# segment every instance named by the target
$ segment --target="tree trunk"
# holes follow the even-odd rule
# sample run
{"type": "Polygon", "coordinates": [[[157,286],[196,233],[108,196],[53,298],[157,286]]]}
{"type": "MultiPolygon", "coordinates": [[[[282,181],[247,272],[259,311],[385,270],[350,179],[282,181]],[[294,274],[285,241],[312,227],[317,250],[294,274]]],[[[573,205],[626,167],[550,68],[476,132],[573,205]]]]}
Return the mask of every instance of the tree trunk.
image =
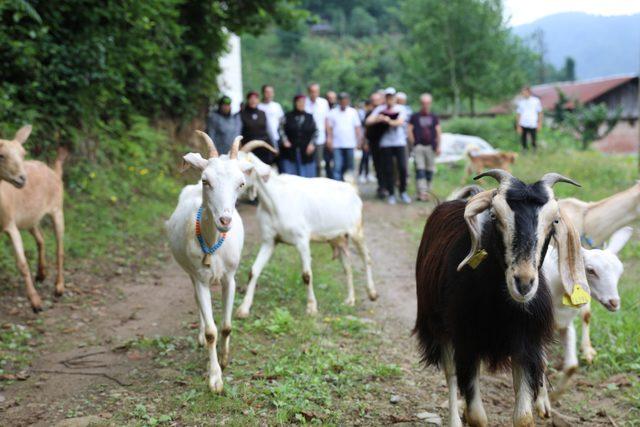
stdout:
{"type": "Polygon", "coordinates": [[[470,100],[469,98],[470,104],[470,113],[472,117],[475,117],[475,94],[472,92],[470,95],[470,100]]]}
{"type": "Polygon", "coordinates": [[[456,64],[456,58],[455,53],[453,49],[449,22],[447,21],[446,29],[447,43],[447,50],[446,50],[449,62],[449,76],[453,97],[453,117],[458,117],[460,110],[460,89],[458,83],[456,64]]]}

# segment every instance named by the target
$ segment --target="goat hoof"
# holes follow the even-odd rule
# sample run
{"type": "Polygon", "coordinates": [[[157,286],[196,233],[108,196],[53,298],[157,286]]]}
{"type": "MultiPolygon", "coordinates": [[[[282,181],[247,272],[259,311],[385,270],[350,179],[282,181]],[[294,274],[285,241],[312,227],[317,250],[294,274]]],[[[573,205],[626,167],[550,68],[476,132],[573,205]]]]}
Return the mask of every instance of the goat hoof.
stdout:
{"type": "Polygon", "coordinates": [[[43,282],[46,278],[46,273],[43,271],[38,271],[38,272],[35,278],[36,282],[43,282]]]}
{"type": "Polygon", "coordinates": [[[369,292],[368,296],[370,300],[371,301],[375,301],[377,300],[379,296],[377,292],[378,291],[372,290],[374,291],[369,292]]]}
{"type": "Polygon", "coordinates": [[[54,296],[58,298],[63,296],[64,292],[65,291],[61,290],[55,289],[54,292],[54,296]]]}
{"type": "Polygon", "coordinates": [[[355,306],[355,298],[352,297],[350,298],[345,299],[344,304],[348,306],[355,306]]]}
{"type": "Polygon", "coordinates": [[[43,310],[42,305],[42,301],[38,294],[34,296],[30,298],[30,301],[31,307],[34,313],[38,313],[42,311],[43,310]]]}
{"type": "Polygon", "coordinates": [[[222,393],[223,389],[223,382],[221,378],[210,378],[209,385],[211,392],[218,394],[222,393]]]}
{"type": "Polygon", "coordinates": [[[317,315],[317,306],[314,302],[313,304],[307,304],[306,313],[311,316],[313,316],[317,315]]]}
{"type": "Polygon", "coordinates": [[[582,349],[583,357],[587,363],[588,364],[592,364],[595,357],[597,353],[592,347],[582,349]]]}
{"type": "Polygon", "coordinates": [[[537,401],[536,399],[535,405],[536,411],[539,417],[543,419],[547,419],[551,418],[551,411],[549,399],[547,398],[538,397],[537,401]]]}
{"type": "Polygon", "coordinates": [[[249,310],[244,309],[241,307],[239,307],[236,311],[236,317],[242,319],[249,317],[249,310]]]}
{"type": "Polygon", "coordinates": [[[518,418],[514,420],[514,427],[535,427],[535,425],[533,417],[531,413],[527,413],[522,415],[518,418]]]}

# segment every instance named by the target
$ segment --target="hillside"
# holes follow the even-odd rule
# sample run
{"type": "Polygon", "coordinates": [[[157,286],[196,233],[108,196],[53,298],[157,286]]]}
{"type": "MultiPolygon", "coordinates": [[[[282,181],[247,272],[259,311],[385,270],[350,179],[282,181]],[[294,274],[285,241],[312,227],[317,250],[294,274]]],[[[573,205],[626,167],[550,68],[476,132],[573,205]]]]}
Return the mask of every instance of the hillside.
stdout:
{"type": "Polygon", "coordinates": [[[599,16],[573,12],[547,16],[531,23],[514,27],[514,32],[525,39],[538,29],[542,29],[547,52],[546,60],[558,68],[562,66],[566,56],[572,56],[576,61],[576,73],[578,78],[589,78],[608,75],[626,73],[637,73],[640,68],[640,14],[624,16],[599,16]]]}

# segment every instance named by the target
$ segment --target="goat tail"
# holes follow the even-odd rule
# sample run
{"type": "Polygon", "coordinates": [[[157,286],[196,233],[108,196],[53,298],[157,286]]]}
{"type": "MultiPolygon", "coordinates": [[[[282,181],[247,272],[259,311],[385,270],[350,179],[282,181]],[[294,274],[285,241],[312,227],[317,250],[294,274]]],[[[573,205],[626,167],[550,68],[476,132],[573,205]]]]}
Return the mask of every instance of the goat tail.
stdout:
{"type": "Polygon", "coordinates": [[[56,159],[54,163],[54,170],[58,176],[62,178],[63,172],[63,165],[65,161],[68,157],[69,155],[69,151],[66,147],[60,146],[58,146],[57,151],[57,155],[56,159]]]}

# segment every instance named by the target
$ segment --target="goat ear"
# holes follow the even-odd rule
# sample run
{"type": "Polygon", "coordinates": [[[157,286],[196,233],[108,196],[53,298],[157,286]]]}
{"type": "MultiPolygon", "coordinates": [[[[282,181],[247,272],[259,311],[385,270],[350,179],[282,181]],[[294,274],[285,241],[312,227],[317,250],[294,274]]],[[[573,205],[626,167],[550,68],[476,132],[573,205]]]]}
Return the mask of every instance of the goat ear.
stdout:
{"type": "Polygon", "coordinates": [[[28,138],[31,133],[32,129],[32,125],[26,125],[22,127],[15,133],[14,140],[20,143],[20,144],[24,144],[28,138]]]}
{"type": "Polygon", "coordinates": [[[250,162],[245,160],[239,160],[238,163],[240,167],[240,168],[245,175],[250,175],[251,171],[255,169],[254,165],[250,162]]]}
{"type": "Polygon", "coordinates": [[[255,154],[249,152],[249,158],[255,170],[258,175],[264,182],[268,181],[271,175],[272,170],[270,166],[261,161],[255,154]]]}
{"type": "Polygon", "coordinates": [[[590,292],[586,277],[579,234],[568,216],[560,209],[560,217],[558,221],[554,226],[554,232],[553,237],[556,244],[558,256],[558,269],[563,287],[566,294],[570,296],[574,291],[574,285],[580,285],[586,292],[590,292]]]}
{"type": "Polygon", "coordinates": [[[466,205],[464,216],[466,222],[469,230],[471,241],[471,246],[469,254],[465,258],[458,266],[457,269],[459,271],[466,265],[477,251],[481,235],[481,228],[477,216],[489,208],[491,204],[492,199],[495,194],[495,190],[488,190],[477,194],[471,198],[469,200],[466,205]]]}
{"type": "Polygon", "coordinates": [[[625,245],[633,234],[633,228],[628,226],[620,229],[615,232],[611,237],[608,242],[606,249],[607,250],[615,254],[617,254],[625,245]]]}
{"type": "Polygon", "coordinates": [[[189,165],[193,167],[202,171],[206,168],[208,164],[208,160],[204,159],[199,153],[189,153],[183,156],[183,160],[189,165]]]}

